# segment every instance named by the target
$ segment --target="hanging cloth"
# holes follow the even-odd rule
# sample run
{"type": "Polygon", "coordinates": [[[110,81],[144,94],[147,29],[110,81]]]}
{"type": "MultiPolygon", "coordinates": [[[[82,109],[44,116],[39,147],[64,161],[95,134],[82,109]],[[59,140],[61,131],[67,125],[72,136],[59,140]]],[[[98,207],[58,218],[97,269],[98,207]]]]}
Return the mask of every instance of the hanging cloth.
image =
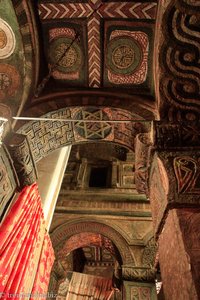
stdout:
{"type": "Polygon", "coordinates": [[[9,211],[0,228],[0,287],[1,299],[10,299],[17,300],[21,298],[26,299],[30,299],[33,286],[38,267],[38,263],[41,256],[41,252],[45,235],[45,224],[43,212],[41,204],[41,199],[38,190],[38,185],[35,183],[30,186],[26,186],[19,195],[9,211]]]}

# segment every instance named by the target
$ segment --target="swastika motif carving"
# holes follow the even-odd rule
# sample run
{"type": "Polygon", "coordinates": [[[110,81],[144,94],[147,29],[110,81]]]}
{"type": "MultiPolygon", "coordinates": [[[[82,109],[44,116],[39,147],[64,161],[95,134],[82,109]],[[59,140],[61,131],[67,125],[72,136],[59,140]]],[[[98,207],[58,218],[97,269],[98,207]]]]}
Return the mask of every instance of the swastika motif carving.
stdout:
{"type": "Polygon", "coordinates": [[[100,109],[96,107],[81,107],[75,108],[64,108],[57,111],[46,113],[43,117],[55,119],[62,119],[62,121],[55,120],[41,121],[36,121],[30,122],[20,128],[17,132],[28,136],[29,142],[33,157],[36,162],[57,148],[72,144],[93,140],[100,141],[107,141],[117,143],[127,147],[133,150],[134,146],[134,141],[137,134],[144,131],[146,127],[141,123],[136,121],[132,121],[134,117],[132,113],[126,110],[121,109],[107,108],[100,109]],[[119,123],[109,123],[110,120],[119,120],[119,123]],[[82,119],[83,119],[90,122],[83,122],[82,119]],[[127,121],[129,122],[120,122],[121,120],[127,121]],[[106,122],[97,122],[102,120],[106,122]],[[75,120],[77,121],[70,121],[70,119],[75,120]],[[67,118],[67,122],[63,120],[67,118]]]}
{"type": "MultiPolygon", "coordinates": [[[[19,131],[21,133],[27,135],[34,159],[36,162],[54,150],[65,145],[69,145],[74,141],[74,137],[72,129],[72,126],[70,122],[62,122],[56,121],[52,122],[48,121],[35,121],[23,126],[19,131]]],[[[69,109],[65,109],[47,114],[46,117],[59,118],[70,118],[71,114],[69,109]]]]}

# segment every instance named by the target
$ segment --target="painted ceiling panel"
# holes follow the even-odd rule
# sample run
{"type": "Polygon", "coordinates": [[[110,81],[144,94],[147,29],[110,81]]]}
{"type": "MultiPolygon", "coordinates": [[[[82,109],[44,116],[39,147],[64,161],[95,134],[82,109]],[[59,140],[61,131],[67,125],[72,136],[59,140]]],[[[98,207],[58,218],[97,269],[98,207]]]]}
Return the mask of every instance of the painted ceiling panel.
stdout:
{"type": "Polygon", "coordinates": [[[156,16],[157,2],[111,1],[89,0],[91,1],[47,1],[43,0],[38,2],[38,11],[43,29],[43,36],[45,41],[46,57],[51,69],[51,75],[60,85],[65,84],[69,87],[106,88],[110,89],[115,88],[129,89],[129,93],[141,93],[152,94],[153,87],[152,72],[153,41],[154,37],[154,25],[156,16]]]}
{"type": "Polygon", "coordinates": [[[38,66],[39,62],[38,55],[39,51],[36,42],[36,37],[37,31],[34,24],[31,22],[33,13],[25,1],[19,1],[1,0],[0,11],[0,102],[10,106],[13,114],[21,113],[20,112],[29,96],[31,87],[36,84],[38,73],[38,66]]]}

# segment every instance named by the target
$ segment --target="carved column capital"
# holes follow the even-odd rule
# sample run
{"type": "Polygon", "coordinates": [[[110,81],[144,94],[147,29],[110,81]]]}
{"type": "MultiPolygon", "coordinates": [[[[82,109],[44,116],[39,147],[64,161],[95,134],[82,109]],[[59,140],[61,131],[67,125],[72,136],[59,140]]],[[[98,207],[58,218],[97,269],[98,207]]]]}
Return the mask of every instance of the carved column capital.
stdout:
{"type": "Polygon", "coordinates": [[[200,121],[198,120],[199,121],[175,122],[171,123],[167,123],[159,121],[154,121],[153,125],[154,131],[153,129],[154,135],[154,145],[157,149],[162,150],[171,149],[175,149],[179,150],[183,148],[187,150],[200,148],[200,121]]]}
{"type": "Polygon", "coordinates": [[[199,207],[200,201],[199,197],[200,191],[200,154],[196,151],[174,151],[166,150],[164,151],[159,151],[155,152],[152,162],[149,180],[149,184],[150,198],[153,221],[154,229],[157,234],[162,230],[164,222],[170,208],[191,207],[199,207]]]}
{"type": "Polygon", "coordinates": [[[123,280],[140,281],[152,282],[155,280],[156,270],[155,268],[141,267],[137,267],[127,266],[123,265],[122,268],[122,276],[123,280]]]}

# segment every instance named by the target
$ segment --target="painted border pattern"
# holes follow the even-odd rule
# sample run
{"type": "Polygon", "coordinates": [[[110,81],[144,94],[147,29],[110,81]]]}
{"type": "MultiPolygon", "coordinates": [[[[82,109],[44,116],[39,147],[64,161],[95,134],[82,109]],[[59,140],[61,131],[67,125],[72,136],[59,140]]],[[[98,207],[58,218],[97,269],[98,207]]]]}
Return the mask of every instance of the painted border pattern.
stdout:
{"type": "Polygon", "coordinates": [[[146,3],[136,2],[125,2],[121,3],[111,2],[106,3],[101,1],[93,2],[92,1],[87,3],[42,3],[38,5],[39,14],[42,21],[52,19],[80,18],[88,18],[88,38],[89,60],[89,86],[95,88],[100,87],[101,81],[100,63],[101,59],[100,46],[100,24],[101,18],[126,18],[142,19],[153,20],[156,18],[157,2],[150,2],[146,3]]]}

